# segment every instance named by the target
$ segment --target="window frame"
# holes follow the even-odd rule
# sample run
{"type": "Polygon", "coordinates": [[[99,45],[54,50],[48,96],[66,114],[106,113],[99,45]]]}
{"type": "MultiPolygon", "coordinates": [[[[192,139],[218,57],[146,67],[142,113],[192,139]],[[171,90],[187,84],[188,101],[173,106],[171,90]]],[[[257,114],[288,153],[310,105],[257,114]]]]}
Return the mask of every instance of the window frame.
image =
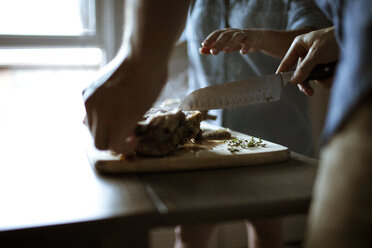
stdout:
{"type": "Polygon", "coordinates": [[[93,35],[71,36],[60,35],[62,36],[36,35],[0,35],[0,47],[3,48],[25,48],[25,47],[29,48],[52,47],[100,47],[99,35],[95,34],[93,35]]]}
{"type": "Polygon", "coordinates": [[[81,36],[51,35],[0,35],[0,49],[27,48],[70,48],[74,47],[81,48],[86,48],[91,47],[101,49],[103,55],[101,65],[105,64],[109,61],[114,58],[121,45],[123,30],[122,31],[123,23],[124,0],[87,0],[95,5],[89,4],[88,6],[90,15],[94,14],[96,20],[88,20],[88,24],[90,27],[94,27],[95,32],[87,32],[81,36]]]}

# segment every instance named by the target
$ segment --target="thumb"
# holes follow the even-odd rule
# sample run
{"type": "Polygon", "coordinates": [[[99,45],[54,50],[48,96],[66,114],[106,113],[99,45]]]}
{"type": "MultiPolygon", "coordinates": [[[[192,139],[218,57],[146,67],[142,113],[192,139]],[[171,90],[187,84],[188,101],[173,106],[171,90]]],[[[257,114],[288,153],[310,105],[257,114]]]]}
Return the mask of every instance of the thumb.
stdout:
{"type": "Polygon", "coordinates": [[[292,77],[290,81],[291,84],[300,84],[304,82],[309,76],[311,72],[318,63],[316,59],[315,60],[316,57],[315,52],[310,49],[305,58],[299,61],[299,62],[292,77]]]}

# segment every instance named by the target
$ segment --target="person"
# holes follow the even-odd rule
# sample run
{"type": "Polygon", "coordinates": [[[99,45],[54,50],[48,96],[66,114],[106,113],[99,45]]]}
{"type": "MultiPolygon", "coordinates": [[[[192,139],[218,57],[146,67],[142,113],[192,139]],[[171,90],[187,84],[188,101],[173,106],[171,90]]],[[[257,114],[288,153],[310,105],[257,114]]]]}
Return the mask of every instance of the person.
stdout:
{"type": "MultiPolygon", "coordinates": [[[[318,9],[312,1],[305,0],[299,1],[253,1],[192,1],[190,8],[184,37],[188,45],[188,54],[190,66],[189,73],[190,92],[199,88],[224,82],[241,80],[257,76],[274,73],[294,38],[298,35],[317,29],[325,27],[331,24],[318,9]],[[232,52],[240,50],[241,54],[232,52]],[[217,56],[204,56],[212,54],[217,56]]],[[[286,87],[281,95],[281,100],[277,102],[216,111],[209,111],[220,117],[214,123],[234,130],[252,135],[284,145],[295,151],[313,157],[314,147],[312,133],[311,120],[309,112],[308,99],[294,87],[286,87]]],[[[246,222],[249,247],[282,247],[281,222],[280,218],[246,222]]],[[[175,247],[206,247],[215,227],[212,223],[204,226],[196,225],[177,226],[175,230],[175,247]]]]}
{"type": "Polygon", "coordinates": [[[372,63],[371,59],[372,53],[372,1],[366,0],[352,1],[348,0],[342,1],[336,0],[332,1],[318,0],[318,4],[333,21],[336,27],[321,30],[297,37],[279,66],[277,72],[287,71],[294,66],[297,66],[290,83],[299,85],[301,90],[308,96],[314,93],[312,87],[304,80],[312,69],[318,64],[323,64],[339,59],[337,71],[332,84],[329,80],[318,82],[325,87],[332,87],[330,100],[326,123],[323,134],[322,151],[320,159],[320,167],[316,181],[310,210],[306,247],[332,248],[355,247],[363,248],[372,246],[371,232],[372,214],[372,154],[372,63]],[[335,49],[339,43],[340,50],[335,49]]]}
{"type": "MultiPolygon", "coordinates": [[[[369,239],[371,218],[370,170],[371,158],[369,152],[371,148],[371,141],[365,138],[371,137],[371,97],[371,77],[369,57],[371,53],[371,37],[370,33],[371,21],[371,2],[367,0],[353,1],[343,1],[343,5],[338,1],[334,0],[332,5],[327,6],[321,1],[321,7],[332,10],[337,30],[342,30],[342,37],[346,37],[341,43],[341,60],[332,90],[333,94],[325,131],[328,142],[322,155],[323,159],[319,178],[312,206],[308,240],[308,247],[370,247],[369,239]],[[346,102],[345,93],[353,92],[346,102]],[[364,187],[357,187],[361,182],[364,187]],[[351,68],[347,67],[350,62],[351,68]]],[[[131,153],[135,146],[135,138],[132,134],[135,124],[156,99],[165,81],[167,62],[171,49],[185,20],[188,3],[184,1],[160,0],[156,1],[136,0],[126,0],[126,8],[125,37],[121,51],[114,61],[101,71],[101,76],[89,87],[83,93],[87,115],[87,123],[98,149],[110,149],[123,154],[131,153]],[[152,84],[148,85],[149,80],[152,84]]],[[[301,75],[301,68],[297,75],[301,75]]]]}
{"type": "MultiPolygon", "coordinates": [[[[192,1],[190,8],[184,35],[187,43],[189,62],[189,92],[207,86],[232,81],[243,80],[252,77],[265,75],[274,73],[291,42],[298,35],[316,29],[323,28],[331,25],[311,0],[287,1],[277,1],[263,0],[247,1],[208,0],[204,1],[192,1]],[[222,53],[219,47],[213,47],[219,56],[205,56],[209,48],[204,44],[202,54],[198,53],[201,43],[209,41],[206,37],[216,31],[227,33],[235,30],[244,30],[244,36],[255,42],[254,47],[248,54],[230,53],[222,53]],[[276,42],[272,42],[275,38],[276,42]]],[[[304,96],[294,87],[286,87],[282,92],[280,101],[266,104],[253,105],[223,110],[213,110],[209,112],[219,117],[214,124],[221,125],[230,129],[284,145],[293,151],[310,156],[314,156],[314,145],[308,99],[304,96]]],[[[236,36],[242,32],[236,32],[236,36]]]]}

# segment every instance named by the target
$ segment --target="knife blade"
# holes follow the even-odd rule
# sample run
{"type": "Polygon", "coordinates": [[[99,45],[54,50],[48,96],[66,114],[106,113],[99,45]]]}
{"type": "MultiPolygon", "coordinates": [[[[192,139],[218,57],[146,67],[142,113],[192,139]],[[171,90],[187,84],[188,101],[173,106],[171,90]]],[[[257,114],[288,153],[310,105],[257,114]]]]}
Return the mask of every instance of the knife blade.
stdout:
{"type": "MultiPolygon", "coordinates": [[[[226,83],[205,87],[197,90],[187,95],[181,103],[179,107],[182,110],[199,110],[222,109],[243,106],[253,104],[270,102],[274,101],[278,101],[282,90],[289,81],[294,72],[294,71],[251,78],[244,80],[226,83]]],[[[317,65],[310,74],[307,80],[319,80],[327,78],[333,75],[336,66],[336,62],[333,63],[317,65]]]]}

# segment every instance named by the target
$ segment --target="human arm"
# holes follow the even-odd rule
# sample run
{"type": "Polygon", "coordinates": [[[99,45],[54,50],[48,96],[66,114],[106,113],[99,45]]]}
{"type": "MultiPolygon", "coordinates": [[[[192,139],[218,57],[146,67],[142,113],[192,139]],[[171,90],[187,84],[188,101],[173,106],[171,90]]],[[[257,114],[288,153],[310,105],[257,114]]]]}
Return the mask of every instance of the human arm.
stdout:
{"type": "Polygon", "coordinates": [[[272,56],[282,58],[290,46],[295,37],[313,30],[309,27],[305,27],[294,30],[284,30],[262,29],[239,29],[229,28],[212,32],[202,43],[199,53],[207,55],[209,54],[216,55],[221,52],[228,52],[239,51],[244,54],[255,51],[261,51],[272,56]]]}
{"type": "MultiPolygon", "coordinates": [[[[237,24],[241,29],[226,29],[213,32],[208,38],[212,38],[211,44],[206,44],[206,47],[201,49],[201,54],[213,54],[218,53],[224,50],[220,46],[224,44],[218,44],[215,52],[211,51],[208,46],[212,45],[217,38],[221,38],[221,43],[231,39],[235,35],[234,39],[237,44],[228,45],[229,49],[225,52],[241,50],[242,54],[252,51],[261,51],[276,57],[282,58],[285,54],[293,40],[297,36],[307,32],[331,26],[330,22],[321,12],[312,1],[306,0],[298,0],[294,1],[286,1],[282,10],[277,4],[273,4],[267,11],[267,6],[258,2],[255,11],[261,11],[269,15],[279,15],[280,17],[272,19],[267,17],[260,21],[259,13],[255,12],[248,12],[248,22],[237,24]],[[243,47],[240,43],[245,40],[247,44],[246,49],[242,49],[243,47]],[[222,32],[225,37],[221,36],[222,32]]],[[[240,13],[231,13],[233,19],[235,15],[239,16],[247,11],[242,9],[240,13]]],[[[209,42],[205,40],[204,42],[209,42]]]]}
{"type": "Polygon", "coordinates": [[[124,35],[122,46],[117,57],[100,71],[97,80],[90,85],[83,93],[87,117],[87,123],[97,148],[103,150],[110,149],[115,152],[125,154],[131,153],[135,147],[136,143],[133,131],[137,123],[156,100],[166,80],[167,74],[167,63],[172,48],[182,30],[186,16],[189,1],[156,0],[125,0],[125,7],[124,35]]]}
{"type": "MultiPolygon", "coordinates": [[[[309,96],[313,95],[314,91],[308,82],[304,82],[316,65],[321,64],[325,64],[337,61],[339,57],[339,47],[334,34],[334,27],[329,27],[302,35],[296,37],[280,64],[277,70],[277,73],[291,70],[297,64],[296,69],[290,81],[293,84],[297,84],[302,92],[309,96]]],[[[331,87],[332,79],[325,79],[327,80],[317,81],[322,85],[327,88],[331,87]]]]}

